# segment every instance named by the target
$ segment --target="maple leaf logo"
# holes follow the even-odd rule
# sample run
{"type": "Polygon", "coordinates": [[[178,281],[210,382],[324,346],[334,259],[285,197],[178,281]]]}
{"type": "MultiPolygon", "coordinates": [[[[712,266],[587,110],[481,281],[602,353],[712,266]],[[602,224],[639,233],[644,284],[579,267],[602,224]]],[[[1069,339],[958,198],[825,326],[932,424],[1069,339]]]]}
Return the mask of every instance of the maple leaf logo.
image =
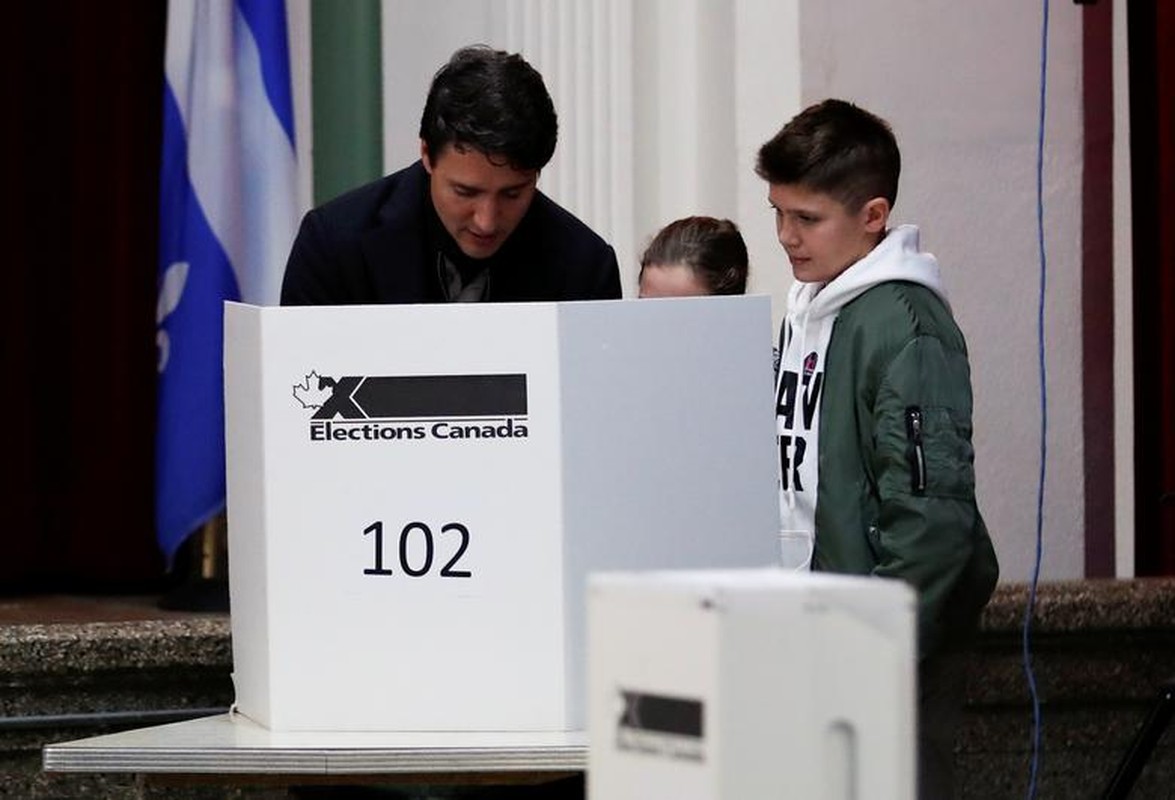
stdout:
{"type": "Polygon", "coordinates": [[[315,370],[306,375],[305,382],[293,385],[293,397],[306,409],[319,409],[332,395],[335,382],[332,378],[319,376],[315,370]]]}

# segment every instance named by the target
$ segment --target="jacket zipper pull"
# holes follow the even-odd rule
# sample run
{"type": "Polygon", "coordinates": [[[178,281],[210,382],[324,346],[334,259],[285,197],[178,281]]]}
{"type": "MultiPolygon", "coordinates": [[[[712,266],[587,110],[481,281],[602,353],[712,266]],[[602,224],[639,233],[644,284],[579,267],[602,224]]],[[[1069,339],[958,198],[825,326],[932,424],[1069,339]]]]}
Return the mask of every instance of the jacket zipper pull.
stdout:
{"type": "Polygon", "coordinates": [[[911,406],[906,409],[906,425],[908,438],[912,445],[912,451],[910,457],[912,477],[912,489],[915,494],[924,494],[926,487],[927,477],[922,435],[923,429],[923,420],[921,408],[917,406],[911,406]]]}

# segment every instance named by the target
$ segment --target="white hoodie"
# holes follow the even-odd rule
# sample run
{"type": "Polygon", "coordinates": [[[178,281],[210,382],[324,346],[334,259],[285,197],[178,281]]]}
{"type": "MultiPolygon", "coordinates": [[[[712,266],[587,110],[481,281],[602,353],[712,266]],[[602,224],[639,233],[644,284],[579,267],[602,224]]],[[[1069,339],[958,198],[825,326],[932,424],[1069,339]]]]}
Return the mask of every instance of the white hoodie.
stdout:
{"type": "Polygon", "coordinates": [[[818,480],[820,400],[826,354],[836,318],[841,308],[869,289],[883,282],[904,281],[925,285],[947,302],[938,264],[933,255],[919,251],[919,230],[911,224],[893,228],[871,252],[828,283],[794,283],[789,293],[787,314],[781,333],[780,349],[781,354],[776,387],[777,434],[780,495],[781,530],[814,540],[818,480]]]}

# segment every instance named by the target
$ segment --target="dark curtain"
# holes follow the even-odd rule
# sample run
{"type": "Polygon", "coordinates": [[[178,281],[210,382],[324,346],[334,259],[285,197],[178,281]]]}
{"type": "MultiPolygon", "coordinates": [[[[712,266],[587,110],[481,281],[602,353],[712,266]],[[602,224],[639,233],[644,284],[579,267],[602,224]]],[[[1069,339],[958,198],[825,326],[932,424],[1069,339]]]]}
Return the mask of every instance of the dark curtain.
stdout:
{"type": "Polygon", "coordinates": [[[4,553],[0,560],[0,592],[43,590],[126,591],[159,585],[164,574],[153,531],[154,358],[158,185],[166,3],[154,1],[76,2],[14,3],[0,33],[5,118],[0,149],[4,163],[4,235],[9,292],[3,301],[4,385],[5,498],[4,553]]]}
{"type": "Polygon", "coordinates": [[[1136,509],[1136,568],[1138,575],[1175,575],[1175,4],[1161,0],[1139,0],[1128,5],[1130,74],[1135,353],[1136,509]]]}
{"type": "Polygon", "coordinates": [[[1082,13],[1084,150],[1082,190],[1082,267],[1083,431],[1085,462],[1085,577],[1112,577],[1115,573],[1115,446],[1113,426],[1106,423],[1114,418],[1114,371],[1113,150],[1114,108],[1113,85],[1113,10],[1109,2],[1085,5],[1082,13]]]}

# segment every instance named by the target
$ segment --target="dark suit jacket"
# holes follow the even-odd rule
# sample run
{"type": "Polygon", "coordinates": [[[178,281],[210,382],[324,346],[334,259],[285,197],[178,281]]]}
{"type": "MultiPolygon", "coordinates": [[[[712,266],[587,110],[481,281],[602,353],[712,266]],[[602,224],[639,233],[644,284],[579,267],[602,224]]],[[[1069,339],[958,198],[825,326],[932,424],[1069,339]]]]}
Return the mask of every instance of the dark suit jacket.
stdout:
{"type": "MultiPolygon", "coordinates": [[[[428,189],[428,174],[419,161],[407,168],[349,192],[309,212],[303,220],[287,262],[281,294],[282,305],[327,305],[443,302],[444,297],[436,269],[437,252],[429,243],[427,232],[432,212],[428,189]]],[[[523,220],[494,257],[487,300],[498,302],[615,299],[621,296],[618,266],[613,248],[578,219],[538,191],[523,220]]]]}

